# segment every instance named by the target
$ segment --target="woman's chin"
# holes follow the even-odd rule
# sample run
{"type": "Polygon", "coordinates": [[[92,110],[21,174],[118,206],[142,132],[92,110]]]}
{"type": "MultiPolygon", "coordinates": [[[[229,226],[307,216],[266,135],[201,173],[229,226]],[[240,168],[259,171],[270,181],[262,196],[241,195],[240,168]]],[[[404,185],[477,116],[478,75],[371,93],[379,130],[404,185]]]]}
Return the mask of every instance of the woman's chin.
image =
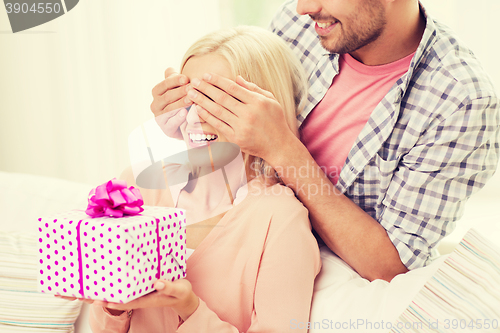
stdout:
{"type": "Polygon", "coordinates": [[[240,155],[242,165],[243,161],[239,147],[235,144],[227,142],[215,142],[210,144],[200,145],[192,149],[188,149],[188,157],[190,162],[193,167],[210,168],[210,170],[216,170],[227,165],[235,160],[240,155]]]}
{"type": "Polygon", "coordinates": [[[200,145],[202,146],[193,147],[192,149],[188,149],[188,155],[189,161],[191,165],[192,166],[196,168],[209,168],[211,172],[212,171],[212,167],[213,161],[210,155],[210,153],[208,149],[208,145],[200,145]]]}
{"type": "Polygon", "coordinates": [[[208,147],[209,143],[209,141],[195,142],[191,140],[189,140],[188,143],[188,148],[199,148],[208,147]]]}

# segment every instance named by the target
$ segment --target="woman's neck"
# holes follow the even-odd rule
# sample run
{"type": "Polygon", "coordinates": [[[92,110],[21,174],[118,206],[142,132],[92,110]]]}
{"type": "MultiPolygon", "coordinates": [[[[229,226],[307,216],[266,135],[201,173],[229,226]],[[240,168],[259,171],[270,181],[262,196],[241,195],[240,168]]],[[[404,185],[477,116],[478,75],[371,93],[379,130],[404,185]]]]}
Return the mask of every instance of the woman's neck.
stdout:
{"type": "Polygon", "coordinates": [[[229,165],[216,171],[208,170],[201,170],[198,177],[191,176],[187,184],[180,193],[177,203],[177,207],[187,209],[189,223],[196,223],[220,214],[230,209],[232,206],[236,193],[241,186],[244,185],[243,178],[244,168],[229,165]]]}

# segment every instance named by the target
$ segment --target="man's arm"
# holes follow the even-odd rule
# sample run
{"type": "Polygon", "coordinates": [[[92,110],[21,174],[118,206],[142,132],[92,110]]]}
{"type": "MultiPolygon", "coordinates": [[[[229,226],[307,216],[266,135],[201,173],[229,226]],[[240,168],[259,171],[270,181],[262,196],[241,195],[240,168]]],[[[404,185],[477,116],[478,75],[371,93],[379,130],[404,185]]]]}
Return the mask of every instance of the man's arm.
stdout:
{"type": "Polygon", "coordinates": [[[361,276],[370,280],[381,279],[389,281],[396,275],[408,271],[401,261],[397,251],[384,228],[349,199],[339,192],[320,169],[306,148],[287,126],[281,108],[270,93],[263,90],[239,77],[236,83],[213,74],[204,77],[204,81],[192,83],[195,89],[203,93],[189,92],[188,97],[199,106],[198,111],[202,118],[227,137],[229,141],[238,144],[243,151],[263,158],[274,167],[285,183],[295,191],[299,198],[308,209],[313,227],[331,249],[358,272],[361,276]]]}
{"type": "Polygon", "coordinates": [[[314,228],[329,248],[345,261],[363,277],[369,280],[381,279],[389,281],[397,275],[408,271],[401,261],[399,254],[390,239],[385,229],[375,220],[339,191],[330,181],[316,163],[304,145],[292,135],[286,140],[287,144],[283,145],[283,149],[267,160],[276,170],[286,185],[293,189],[302,203],[308,208],[310,220],[314,228]]]}

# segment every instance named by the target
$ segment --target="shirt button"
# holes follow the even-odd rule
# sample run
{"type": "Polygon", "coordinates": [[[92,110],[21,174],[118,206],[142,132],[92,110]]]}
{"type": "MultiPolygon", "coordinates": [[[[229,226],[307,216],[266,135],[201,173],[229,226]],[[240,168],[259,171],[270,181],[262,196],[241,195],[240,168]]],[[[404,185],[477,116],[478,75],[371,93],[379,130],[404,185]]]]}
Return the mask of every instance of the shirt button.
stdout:
{"type": "Polygon", "coordinates": [[[321,93],[323,92],[323,88],[319,83],[317,86],[316,84],[316,89],[317,93],[321,93]]]}

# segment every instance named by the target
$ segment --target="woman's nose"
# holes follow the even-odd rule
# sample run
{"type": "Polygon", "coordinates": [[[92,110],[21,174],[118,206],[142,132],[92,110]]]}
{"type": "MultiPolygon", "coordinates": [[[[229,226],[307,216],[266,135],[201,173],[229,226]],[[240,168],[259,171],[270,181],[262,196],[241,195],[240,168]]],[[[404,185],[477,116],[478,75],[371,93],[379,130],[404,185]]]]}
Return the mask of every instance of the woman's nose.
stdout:
{"type": "Polygon", "coordinates": [[[186,119],[189,124],[204,123],[205,121],[201,118],[198,115],[197,108],[199,107],[193,103],[189,108],[188,106],[188,113],[186,117],[186,119]]]}

